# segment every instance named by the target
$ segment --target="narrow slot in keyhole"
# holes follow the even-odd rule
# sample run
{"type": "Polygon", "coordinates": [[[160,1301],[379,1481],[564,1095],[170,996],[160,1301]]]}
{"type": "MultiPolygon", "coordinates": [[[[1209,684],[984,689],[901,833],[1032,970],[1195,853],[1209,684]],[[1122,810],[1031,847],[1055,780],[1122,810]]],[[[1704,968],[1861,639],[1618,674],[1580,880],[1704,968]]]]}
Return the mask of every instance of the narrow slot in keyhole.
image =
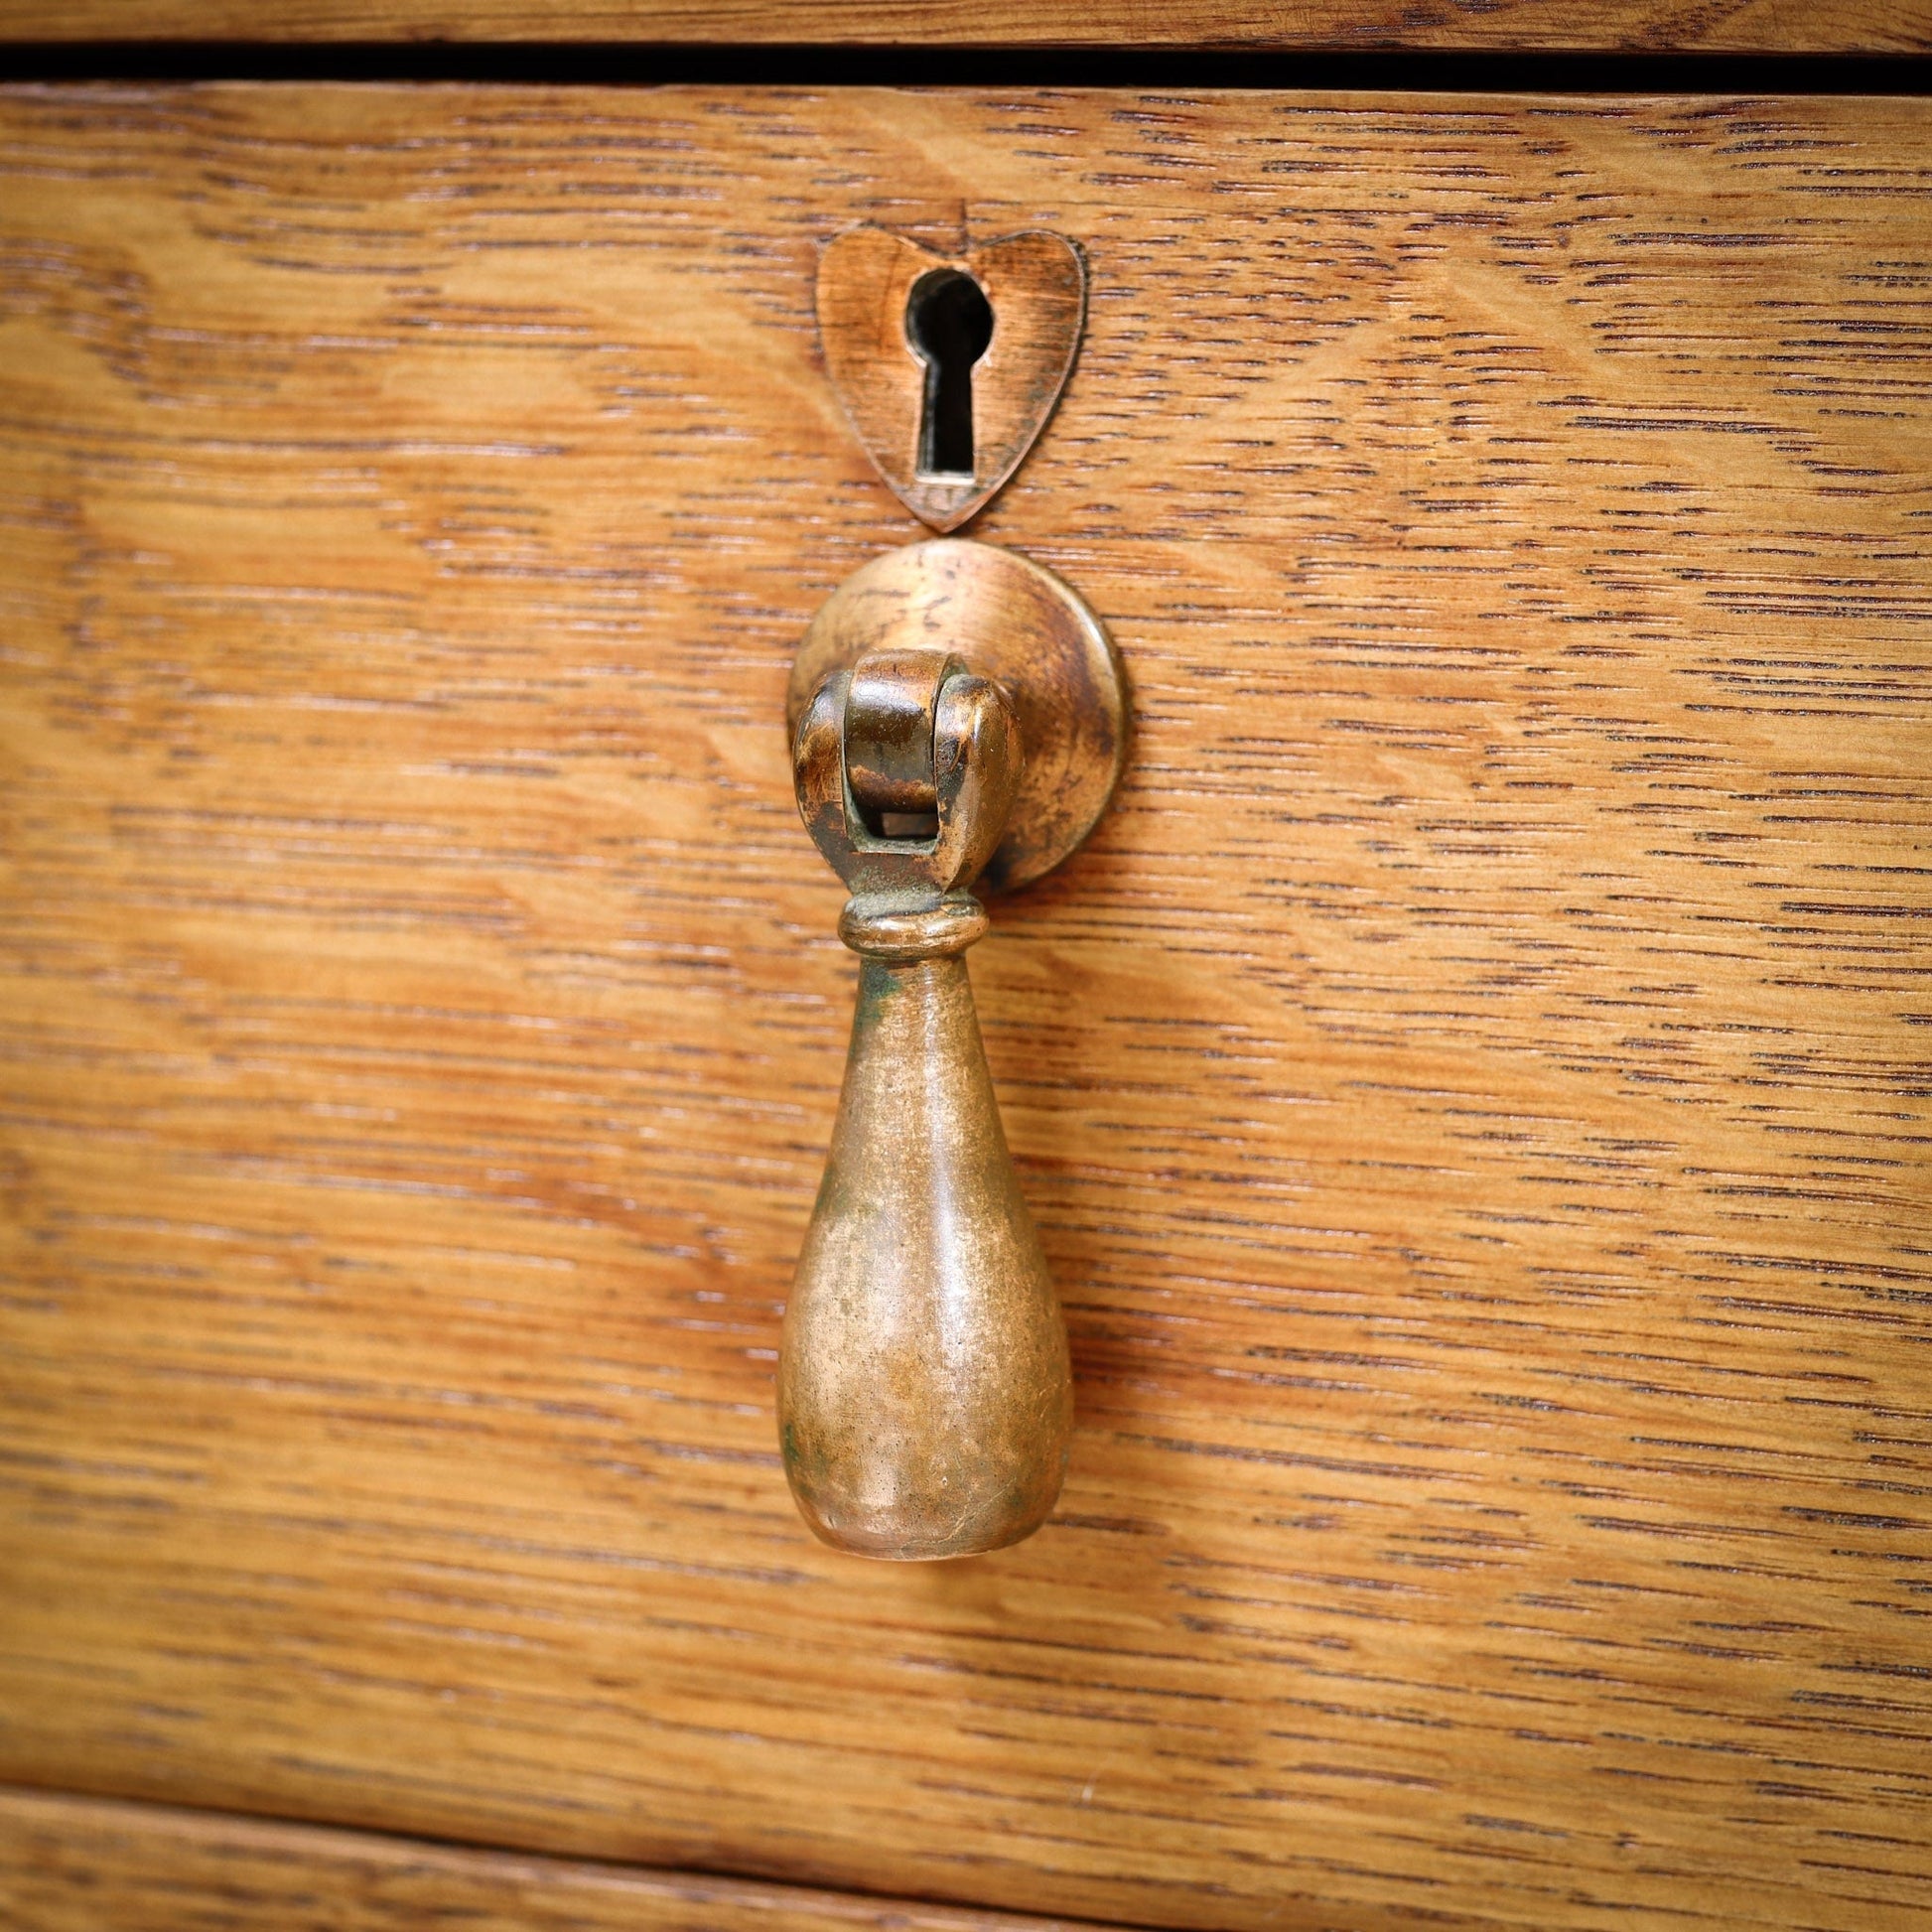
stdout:
{"type": "Polygon", "coordinates": [[[970,480],[975,474],[972,369],[989,347],[994,330],[994,312],[978,282],[963,271],[948,268],[929,271],[915,283],[908,297],[905,322],[907,341],[926,365],[924,397],[920,432],[918,472],[924,478],[970,480]]]}

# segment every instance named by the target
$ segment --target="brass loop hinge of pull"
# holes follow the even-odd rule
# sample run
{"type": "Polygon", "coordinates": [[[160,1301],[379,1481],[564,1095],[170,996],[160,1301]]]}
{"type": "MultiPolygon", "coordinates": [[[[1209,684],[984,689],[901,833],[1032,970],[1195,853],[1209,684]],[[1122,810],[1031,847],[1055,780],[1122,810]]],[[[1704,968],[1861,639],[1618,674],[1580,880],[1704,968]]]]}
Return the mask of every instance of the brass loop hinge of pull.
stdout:
{"type": "Polygon", "coordinates": [[[930,931],[935,948],[942,933],[985,930],[985,916],[969,891],[999,842],[1011,812],[1024,757],[1011,705],[997,684],[976,675],[943,649],[897,647],[870,652],[852,671],[832,674],[813,699],[794,742],[794,778],[802,814],[816,844],[853,894],[841,921],[841,936],[863,955],[869,932],[900,934],[895,945],[913,944],[909,934],[930,931]]]}
{"type": "Polygon", "coordinates": [[[858,1001],[832,1144],[788,1303],[778,1381],[781,1449],[792,1493],[822,1539],[857,1554],[905,1560],[964,1556],[1017,1542],[1043,1522],[1059,1493],[1073,1419],[1065,1323],[1007,1144],[985,1056],[964,952],[989,929],[975,886],[1004,854],[1009,875],[1032,876],[1071,850],[1098,815],[1120,769],[1126,712],[1117,662],[1097,623],[1065,587],[1011,553],[959,541],[916,545],[867,567],[823,611],[799,657],[813,681],[797,702],[791,754],[800,816],[849,893],[838,933],[860,958],[858,1001]],[[1035,797],[1053,805],[1045,828],[1023,821],[1035,797]]]}

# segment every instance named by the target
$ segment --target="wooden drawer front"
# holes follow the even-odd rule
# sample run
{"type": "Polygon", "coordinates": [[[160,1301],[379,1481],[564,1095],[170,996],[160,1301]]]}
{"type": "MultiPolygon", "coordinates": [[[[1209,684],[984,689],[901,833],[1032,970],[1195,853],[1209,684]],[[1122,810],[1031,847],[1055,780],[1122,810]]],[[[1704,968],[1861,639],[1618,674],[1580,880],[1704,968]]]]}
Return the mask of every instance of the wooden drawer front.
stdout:
{"type": "Polygon", "coordinates": [[[616,1859],[649,1859],[1024,1909],[1194,1926],[1905,1926],[1927,1910],[1928,1071],[1932,116],[1920,102],[241,87],[11,91],[0,98],[5,1157],[0,1777],[616,1859]],[[978,530],[1064,573],[1110,622],[1135,680],[1138,741],[1120,806],[1066,874],[1006,904],[974,962],[995,1076],[1073,1330],[1081,1426],[1060,1517],[1019,1550],[952,1568],[866,1566],[810,1542],[772,1453],[771,1351],[836,1094],[853,969],[831,933],[840,896],[795,822],[779,724],[788,656],[810,612],[861,561],[915,534],[853,446],[817,363],[809,303],[816,244],[861,217],[942,244],[1043,222],[1090,251],[1092,322],[1060,416],[978,530]]]}
{"type": "Polygon", "coordinates": [[[268,8],[243,0],[0,0],[0,39],[47,43],[137,41],[345,43],[499,42],[798,46],[1160,49],[1164,48],[1351,50],[1401,48],[1457,51],[1724,52],[1743,54],[1920,52],[1932,47],[1932,6],[1925,0],[1728,0],[1720,5],[1686,6],[1679,0],[1494,0],[1423,7],[1404,0],[303,0],[301,5],[268,8]]]}

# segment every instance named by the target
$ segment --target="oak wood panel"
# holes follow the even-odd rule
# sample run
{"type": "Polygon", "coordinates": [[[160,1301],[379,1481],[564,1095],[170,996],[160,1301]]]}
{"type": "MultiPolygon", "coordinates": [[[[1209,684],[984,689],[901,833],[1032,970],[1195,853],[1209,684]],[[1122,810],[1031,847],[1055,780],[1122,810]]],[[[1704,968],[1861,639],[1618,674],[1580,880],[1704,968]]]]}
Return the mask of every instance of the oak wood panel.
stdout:
{"type": "Polygon", "coordinates": [[[5,1174],[0,1523],[0,1774],[508,1845],[1180,1926],[1905,1927],[1928,1909],[1928,769],[1932,113],[1923,102],[213,87],[12,91],[0,116],[5,1174]],[[917,535],[851,441],[815,359],[814,250],[862,217],[949,246],[1038,223],[1078,238],[1094,275],[1088,340],[1053,426],[977,529],[1062,572],[1110,622],[1135,680],[1137,745],[1119,805],[1067,872],[1004,903],[973,964],[1006,1121],[1070,1313],[1081,1423],[1060,1514],[1029,1545],[958,1567],[875,1567],[816,1548],[790,1509],[771,1442],[771,1350],[836,1098],[853,967],[831,936],[839,894],[793,817],[780,725],[787,660],[811,611],[863,559],[917,535]]]}
{"type": "Polygon", "coordinates": [[[707,45],[804,44],[874,46],[1276,48],[1340,50],[1386,48],[1535,52],[1889,53],[1932,49],[1932,8],[1923,0],[1294,0],[1293,5],[1242,0],[0,0],[0,38],[26,42],[231,41],[250,43],[352,42],[577,42],[707,45]]]}
{"type": "Polygon", "coordinates": [[[12,1789],[0,1791],[0,1921],[15,1932],[253,1932],[299,1927],[304,1932],[411,1932],[446,1924],[482,1932],[1071,1932],[1064,1923],[707,1876],[510,1854],[174,1808],[12,1789]]]}

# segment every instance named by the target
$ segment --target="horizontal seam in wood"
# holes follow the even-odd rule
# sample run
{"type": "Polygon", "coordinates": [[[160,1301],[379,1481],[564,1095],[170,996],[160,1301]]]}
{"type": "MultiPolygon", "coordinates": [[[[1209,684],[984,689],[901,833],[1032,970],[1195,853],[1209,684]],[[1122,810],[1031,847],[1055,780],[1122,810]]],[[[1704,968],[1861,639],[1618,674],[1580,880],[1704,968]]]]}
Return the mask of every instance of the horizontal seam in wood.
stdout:
{"type": "Polygon", "coordinates": [[[318,1850],[433,1853],[486,1861],[514,1861],[561,1874],[573,1872],[671,1884],[724,1884],[805,1900],[842,1899],[908,1912],[951,1913],[985,1919],[992,1928],[1012,1927],[1014,1932],[1044,1932],[1057,1924],[1101,1927],[1104,1932],[1163,1932],[1159,1927],[1069,1913],[1028,1914],[954,1898],[909,1896],[898,1892],[874,1892],[853,1886],[811,1885],[722,1866],[694,1865],[671,1866],[557,1854],[514,1844],[406,1833],[281,1813],[242,1811],[159,1801],[108,1791],[0,1781],[0,1808],[11,1802],[45,1803],[50,1811],[64,1804],[121,1813],[131,1824],[201,1830],[227,1825],[238,1832],[295,1832],[313,1838],[318,1850]]]}

